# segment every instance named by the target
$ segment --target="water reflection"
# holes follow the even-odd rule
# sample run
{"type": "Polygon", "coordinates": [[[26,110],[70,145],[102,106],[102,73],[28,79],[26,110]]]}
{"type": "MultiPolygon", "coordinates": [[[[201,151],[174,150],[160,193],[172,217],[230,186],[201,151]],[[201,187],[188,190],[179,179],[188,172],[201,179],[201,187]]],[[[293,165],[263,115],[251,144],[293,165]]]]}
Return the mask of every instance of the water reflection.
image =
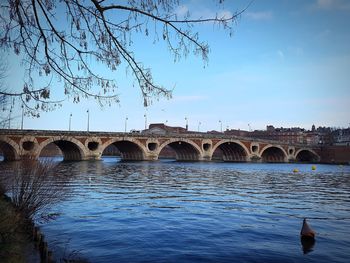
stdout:
{"type": "Polygon", "coordinates": [[[312,238],[301,238],[300,241],[301,241],[302,249],[303,253],[305,254],[309,253],[313,251],[316,240],[312,238]]]}

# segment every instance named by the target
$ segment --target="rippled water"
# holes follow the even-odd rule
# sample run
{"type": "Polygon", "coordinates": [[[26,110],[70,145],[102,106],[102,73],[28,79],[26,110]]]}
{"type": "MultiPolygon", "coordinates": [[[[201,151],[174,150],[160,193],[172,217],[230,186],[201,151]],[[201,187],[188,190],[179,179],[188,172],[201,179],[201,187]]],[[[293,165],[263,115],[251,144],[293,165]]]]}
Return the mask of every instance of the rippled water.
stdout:
{"type": "Polygon", "coordinates": [[[56,219],[42,224],[42,228],[57,257],[74,252],[91,262],[350,262],[350,166],[317,165],[316,171],[311,171],[311,165],[302,164],[184,163],[169,161],[124,163],[112,158],[104,158],[104,161],[64,163],[59,163],[60,173],[66,176],[63,182],[68,190],[64,201],[54,206],[51,211],[60,214],[56,219]],[[309,222],[317,233],[316,242],[311,252],[304,254],[299,235],[303,217],[308,218],[309,222]],[[299,173],[292,173],[293,168],[299,168],[299,173]]]}

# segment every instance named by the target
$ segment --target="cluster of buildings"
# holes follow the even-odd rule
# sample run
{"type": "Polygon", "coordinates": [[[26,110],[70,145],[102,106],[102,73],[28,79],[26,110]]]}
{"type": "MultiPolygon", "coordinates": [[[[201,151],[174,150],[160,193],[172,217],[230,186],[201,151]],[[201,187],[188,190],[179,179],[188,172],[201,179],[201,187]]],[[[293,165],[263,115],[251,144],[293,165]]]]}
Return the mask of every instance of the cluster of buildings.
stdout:
{"type": "Polygon", "coordinates": [[[238,130],[226,130],[224,134],[232,135],[255,138],[268,140],[281,141],[287,143],[295,144],[318,145],[343,145],[350,146],[350,128],[340,129],[341,128],[321,127],[317,128],[313,125],[311,130],[307,130],[302,128],[297,127],[287,128],[276,128],[269,124],[265,130],[244,131],[238,130]]]}
{"type": "MultiPolygon", "coordinates": [[[[232,129],[228,129],[222,132],[214,131],[209,131],[206,133],[219,135],[221,134],[268,140],[279,141],[286,143],[295,144],[318,145],[337,145],[350,146],[350,128],[342,128],[320,127],[316,128],[314,124],[310,131],[299,127],[285,128],[277,128],[271,125],[267,125],[266,130],[257,130],[251,131],[232,129]]],[[[194,131],[189,131],[188,128],[168,126],[162,123],[155,124],[150,124],[149,129],[142,131],[142,133],[164,135],[168,133],[178,133],[182,134],[189,133],[199,133],[194,131]]]]}

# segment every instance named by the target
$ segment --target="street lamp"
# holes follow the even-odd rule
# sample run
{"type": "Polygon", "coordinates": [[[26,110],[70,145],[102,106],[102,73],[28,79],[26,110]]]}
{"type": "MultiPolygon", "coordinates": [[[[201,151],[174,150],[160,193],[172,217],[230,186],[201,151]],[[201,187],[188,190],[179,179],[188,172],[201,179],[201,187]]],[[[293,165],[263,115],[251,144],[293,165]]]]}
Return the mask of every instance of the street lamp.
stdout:
{"type": "Polygon", "coordinates": [[[128,117],[126,117],[125,120],[125,134],[127,131],[127,123],[128,117]]]}
{"type": "Polygon", "coordinates": [[[200,127],[201,123],[200,121],[198,124],[198,133],[200,131],[200,127]]]}
{"type": "Polygon", "coordinates": [[[145,131],[147,128],[147,114],[145,112],[144,116],[145,120],[145,131]]]}
{"type": "Polygon", "coordinates": [[[11,129],[11,121],[12,107],[10,110],[9,116],[9,120],[8,123],[9,121],[8,129],[11,129]]]}
{"type": "Polygon", "coordinates": [[[69,131],[71,131],[71,123],[72,113],[70,113],[69,120],[69,131]]]}
{"type": "Polygon", "coordinates": [[[219,120],[220,126],[220,131],[222,134],[222,122],[223,121],[219,120]]]}
{"type": "Polygon", "coordinates": [[[22,107],[22,112],[21,125],[21,130],[23,130],[24,116],[24,106],[22,103],[21,109],[22,107]]]}
{"type": "Polygon", "coordinates": [[[89,110],[87,110],[88,117],[87,120],[87,130],[89,133],[89,110]]]}
{"type": "Polygon", "coordinates": [[[186,130],[188,130],[188,119],[189,118],[185,117],[186,123],[186,130]]]}

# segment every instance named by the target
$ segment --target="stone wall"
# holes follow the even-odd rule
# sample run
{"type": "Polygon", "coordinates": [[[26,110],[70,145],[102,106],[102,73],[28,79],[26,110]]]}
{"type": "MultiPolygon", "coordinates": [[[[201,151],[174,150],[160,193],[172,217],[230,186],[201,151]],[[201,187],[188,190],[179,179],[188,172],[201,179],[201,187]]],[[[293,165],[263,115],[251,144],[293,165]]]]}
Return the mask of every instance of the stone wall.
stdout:
{"type": "Polygon", "coordinates": [[[321,157],[321,162],[324,163],[331,163],[346,164],[350,164],[350,146],[325,146],[320,148],[319,153],[321,157]]]}

